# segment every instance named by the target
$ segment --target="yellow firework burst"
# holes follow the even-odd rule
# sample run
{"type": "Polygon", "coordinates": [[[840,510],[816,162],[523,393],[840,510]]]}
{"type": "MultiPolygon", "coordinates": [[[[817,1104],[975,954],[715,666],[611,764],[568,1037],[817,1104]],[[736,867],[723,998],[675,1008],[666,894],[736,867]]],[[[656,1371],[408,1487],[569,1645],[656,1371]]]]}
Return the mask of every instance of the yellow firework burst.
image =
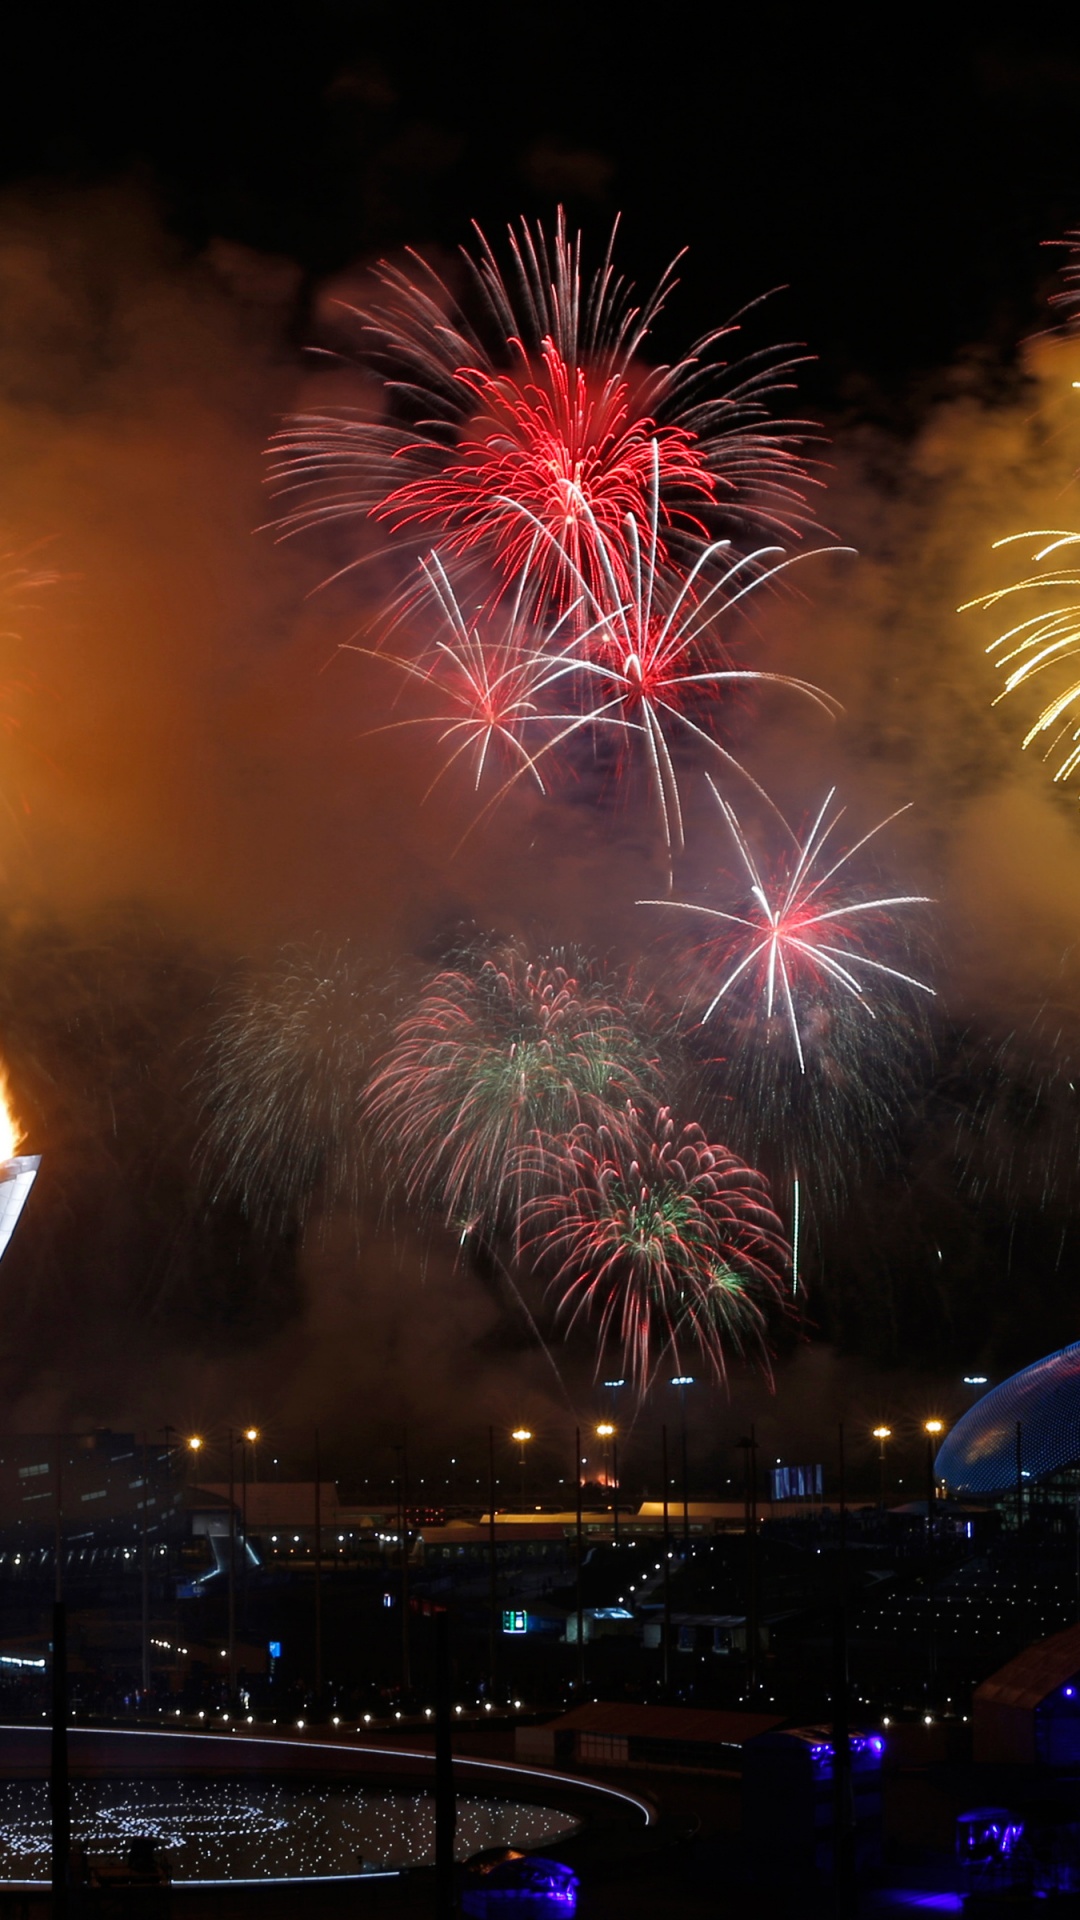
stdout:
{"type": "MultiPolygon", "coordinates": [[[[1005,681],[993,705],[1046,672],[1056,679],[1058,670],[1080,657],[1080,532],[1042,528],[1011,535],[995,543],[994,550],[1031,539],[1039,543],[1032,559],[1041,570],[966,603],[959,611],[977,607],[989,610],[1010,603],[1016,596],[1039,593],[1039,610],[1001,633],[985,649],[1005,676],[1005,681]],[[1046,594],[1053,596],[1053,605],[1046,606],[1046,594]]],[[[1039,742],[1044,760],[1055,760],[1054,781],[1065,782],[1080,766],[1080,678],[1071,676],[1042,709],[1023,738],[1024,749],[1039,742]]]]}

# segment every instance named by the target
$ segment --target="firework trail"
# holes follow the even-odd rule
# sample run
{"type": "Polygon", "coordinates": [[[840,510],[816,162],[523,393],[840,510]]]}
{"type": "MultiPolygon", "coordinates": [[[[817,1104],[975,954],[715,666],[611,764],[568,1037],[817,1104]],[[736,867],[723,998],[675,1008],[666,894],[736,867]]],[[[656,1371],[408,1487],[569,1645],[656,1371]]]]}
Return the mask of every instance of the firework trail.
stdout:
{"type": "Polygon", "coordinates": [[[511,945],[465,966],[437,973],[396,1026],[390,1044],[372,1076],[366,1103],[371,1131],[384,1142],[407,1199],[430,1207],[468,1234],[516,1233],[526,1171],[522,1155],[535,1133],[563,1134],[582,1122],[618,1128],[625,1103],[651,1091],[659,1074],[657,1036],[649,1031],[647,1008],[621,998],[616,983],[582,958],[560,951],[531,960],[511,945]]]}
{"type": "MultiPolygon", "coordinates": [[[[965,603],[959,610],[997,608],[1018,595],[1038,590],[1053,592],[1057,603],[1008,628],[985,648],[1006,676],[1005,685],[995,698],[994,705],[1038,676],[1080,656],[1080,566],[1056,565],[965,603]]],[[[1045,706],[1022,740],[1025,749],[1039,740],[1045,761],[1059,755],[1054,782],[1066,782],[1080,765],[1080,677],[1070,682],[1045,706]]],[[[994,551],[1023,539],[1045,542],[1033,555],[1039,565],[1072,548],[1080,561],[1080,533],[1043,529],[1010,536],[995,543],[994,551]]]]}
{"type": "Polygon", "coordinates": [[[672,268],[642,303],[612,263],[615,228],[598,273],[583,277],[580,236],[569,236],[561,211],[553,238],[524,222],[508,231],[508,271],[478,228],[476,254],[462,250],[467,291],[460,303],[430,264],[412,253],[408,271],[384,262],[376,270],[382,293],[364,309],[347,309],[356,328],[358,357],[376,372],[394,410],[390,419],[355,408],[295,416],[274,439],[272,478],[293,503],[279,524],[284,533],[328,524],[378,522],[406,549],[432,540],[450,555],[468,557],[506,582],[517,576],[531,539],[516,509],[525,507],[553,537],[545,555],[546,612],[561,611],[567,592],[561,555],[600,592],[595,543],[597,529],[618,551],[628,517],[643,527],[655,445],[661,473],[661,525],[665,547],[690,556],[722,524],[733,532],[792,537],[807,526],[805,446],[817,434],[808,422],[773,419],[768,404],[790,388],[798,358],[788,346],[766,350],[730,367],[716,354],[739,329],[739,318],[705,335],[674,365],[649,368],[640,356],[674,283],[672,268]]]}
{"type": "Polygon", "coordinates": [[[206,1117],[198,1154],[202,1186],[210,1199],[235,1198],[247,1216],[270,1231],[281,1232],[304,1223],[317,1199],[323,1210],[339,1203],[357,1212],[363,1186],[364,1150],[362,1102],[372,1056],[385,1032],[385,979],[345,950],[319,946],[312,952],[292,945],[266,974],[235,987],[210,1031],[206,1059],[197,1078],[206,1117]]]}
{"type": "Polygon", "coordinates": [[[719,1380],[725,1377],[728,1359],[754,1353],[767,1365],[767,1313],[783,1302],[788,1250],[764,1180],[725,1146],[711,1143],[698,1125],[678,1126],[665,1106],[647,1112],[630,1105],[616,1129],[583,1125],[531,1147],[534,1194],[525,1202],[521,1235],[523,1251],[539,1269],[548,1269],[558,1317],[568,1328],[585,1319],[597,1327],[597,1374],[614,1348],[618,1364],[643,1392],[661,1358],[682,1372],[690,1355],[703,1361],[719,1380]]]}

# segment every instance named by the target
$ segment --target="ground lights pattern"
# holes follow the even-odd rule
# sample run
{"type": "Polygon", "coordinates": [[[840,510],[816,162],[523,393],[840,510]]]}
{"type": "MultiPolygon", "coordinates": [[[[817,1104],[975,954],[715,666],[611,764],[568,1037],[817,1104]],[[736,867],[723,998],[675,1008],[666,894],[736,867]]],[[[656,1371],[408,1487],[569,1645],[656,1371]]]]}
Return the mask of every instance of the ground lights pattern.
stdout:
{"type": "MultiPolygon", "coordinates": [[[[328,1877],[434,1862],[435,1807],[432,1795],[356,1787],[210,1779],[173,1781],[81,1781],[72,1788],[73,1840],[91,1853],[119,1855],[136,1839],[150,1838],[167,1858],[174,1881],[328,1877]]],[[[513,1846],[528,1849],[572,1835],[580,1823],[572,1816],[552,1808],[496,1799],[458,1798],[455,1854],[461,1861],[488,1847],[513,1846]]],[[[0,1881],[48,1880],[50,1840],[48,1785],[43,1781],[0,1782],[0,1881]]]]}

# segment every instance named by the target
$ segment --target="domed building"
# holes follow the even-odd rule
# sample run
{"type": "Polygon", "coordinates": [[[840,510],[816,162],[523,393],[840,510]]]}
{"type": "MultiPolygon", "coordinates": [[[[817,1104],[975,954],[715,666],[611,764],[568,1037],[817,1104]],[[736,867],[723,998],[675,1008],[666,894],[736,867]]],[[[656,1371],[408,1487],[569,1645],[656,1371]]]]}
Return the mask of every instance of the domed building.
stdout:
{"type": "Polygon", "coordinates": [[[1080,1466],[1080,1341],[1035,1362],[1006,1379],[976,1402],[952,1428],[936,1456],[936,1474],[955,1495],[991,1495],[1015,1488],[1020,1474],[1024,1482],[1043,1481],[1061,1470],[1080,1466]]]}

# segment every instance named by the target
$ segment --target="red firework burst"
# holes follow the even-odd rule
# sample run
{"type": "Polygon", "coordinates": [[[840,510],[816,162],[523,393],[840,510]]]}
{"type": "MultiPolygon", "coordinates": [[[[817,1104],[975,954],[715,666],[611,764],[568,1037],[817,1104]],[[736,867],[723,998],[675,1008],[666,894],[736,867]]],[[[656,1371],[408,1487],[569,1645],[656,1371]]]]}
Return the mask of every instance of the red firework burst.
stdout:
{"type": "Polygon", "coordinates": [[[773,419],[768,404],[791,386],[797,359],[787,347],[761,352],[732,367],[717,357],[722,343],[738,331],[739,319],[704,336],[674,365],[649,369],[640,358],[652,326],[674,283],[670,268],[649,298],[637,305],[630,285],[614,272],[610,245],[596,277],[583,281],[580,236],[570,238],[561,212],[553,239],[524,222],[509,233],[510,271],[505,275],[482,232],[476,256],[462,250],[476,326],[434,269],[416,254],[409,272],[383,262],[377,271],[385,294],[364,309],[351,309],[361,358],[377,370],[399,418],[390,419],[354,409],[295,416],[275,439],[273,477],[297,502],[280,523],[284,532],[328,522],[379,520],[405,543],[417,531],[512,578],[528,542],[518,510],[525,505],[553,537],[545,556],[548,595],[566,603],[558,561],[564,553],[598,590],[592,530],[599,527],[617,548],[628,516],[645,526],[653,444],[659,449],[661,537],[684,553],[697,550],[719,512],[731,527],[794,535],[807,526],[805,446],[816,433],[807,422],[773,419]]]}
{"type": "Polygon", "coordinates": [[[535,1194],[523,1207],[522,1248],[537,1265],[550,1269],[557,1315],[570,1326],[583,1317],[598,1324],[598,1373],[613,1346],[623,1367],[643,1391],[657,1363],[664,1357],[680,1372],[691,1349],[723,1380],[729,1357],[754,1352],[764,1361],[767,1311],[782,1304],[789,1251],[764,1178],[724,1146],[710,1142],[699,1125],[678,1126],[665,1106],[649,1114],[629,1106],[618,1130],[580,1125],[567,1136],[533,1148],[535,1194]]]}
{"type": "MultiPolygon", "coordinates": [[[[505,578],[516,577],[533,543],[522,509],[559,544],[548,547],[550,586],[564,595],[574,589],[556,562],[562,554],[595,590],[603,574],[597,543],[601,535],[616,554],[621,550],[626,521],[640,519],[655,467],[666,529],[677,515],[668,502],[681,493],[706,505],[715,498],[718,483],[694,437],[682,427],[660,427],[652,416],[631,414],[631,383],[623,376],[598,377],[567,363],[551,338],[542,339],[538,363],[517,338],[508,343],[519,365],[503,375],[472,368],[459,369],[458,381],[475,396],[476,412],[442,471],[391,490],[374,515],[399,532],[414,526],[436,531],[450,553],[491,553],[505,578]]],[[[705,524],[684,509],[680,518],[693,535],[706,537],[705,524]]]]}

